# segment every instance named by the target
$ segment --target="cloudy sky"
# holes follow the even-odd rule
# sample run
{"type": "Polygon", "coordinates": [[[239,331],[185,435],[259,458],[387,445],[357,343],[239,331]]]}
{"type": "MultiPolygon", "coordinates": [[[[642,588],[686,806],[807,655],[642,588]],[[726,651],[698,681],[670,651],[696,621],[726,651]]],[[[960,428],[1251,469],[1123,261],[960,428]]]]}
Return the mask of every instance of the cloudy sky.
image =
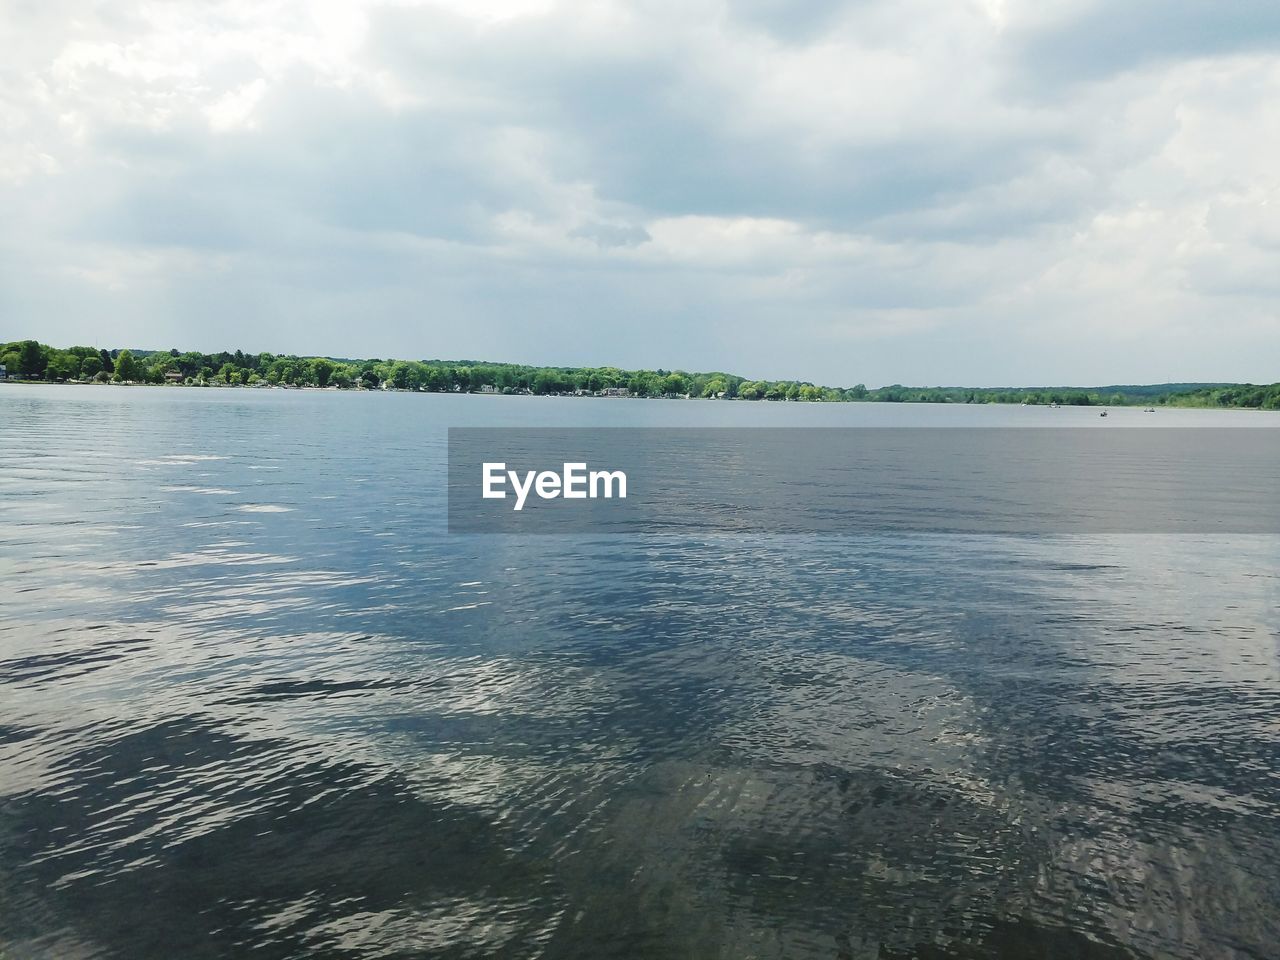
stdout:
{"type": "Polygon", "coordinates": [[[55,343],[714,369],[832,383],[1086,383],[1280,379],[1280,4],[1273,0],[898,0],[579,0],[157,0],[0,0],[0,340],[28,336],[55,343]]]}

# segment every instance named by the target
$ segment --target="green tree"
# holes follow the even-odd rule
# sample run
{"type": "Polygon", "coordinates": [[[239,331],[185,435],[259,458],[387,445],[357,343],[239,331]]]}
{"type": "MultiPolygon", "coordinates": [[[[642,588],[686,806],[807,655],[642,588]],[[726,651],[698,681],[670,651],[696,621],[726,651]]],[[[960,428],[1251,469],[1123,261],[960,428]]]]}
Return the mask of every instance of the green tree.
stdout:
{"type": "Polygon", "coordinates": [[[390,379],[394,387],[401,389],[409,389],[413,381],[413,370],[410,364],[398,360],[392,367],[390,379]]]}
{"type": "Polygon", "coordinates": [[[47,357],[39,342],[32,340],[28,340],[21,343],[19,350],[18,372],[22,377],[38,378],[44,374],[47,364],[47,357]]]}
{"type": "Polygon", "coordinates": [[[323,387],[327,387],[335,369],[335,365],[330,361],[324,358],[317,358],[311,361],[312,372],[318,386],[323,387]]]}
{"type": "Polygon", "coordinates": [[[52,351],[47,362],[45,372],[47,379],[61,381],[78,378],[80,371],[80,359],[72,354],[60,351],[52,351]]]}
{"type": "Polygon", "coordinates": [[[654,373],[647,371],[637,371],[630,379],[627,385],[634,395],[642,397],[650,396],[660,391],[660,384],[657,380],[654,373]]]}
{"type": "Polygon", "coordinates": [[[129,349],[121,350],[114,363],[114,379],[119,382],[129,382],[139,380],[141,372],[140,366],[129,349]]]}
{"type": "Polygon", "coordinates": [[[661,392],[668,395],[682,395],[688,392],[688,386],[686,377],[679,372],[673,372],[665,376],[662,381],[661,392]]]}

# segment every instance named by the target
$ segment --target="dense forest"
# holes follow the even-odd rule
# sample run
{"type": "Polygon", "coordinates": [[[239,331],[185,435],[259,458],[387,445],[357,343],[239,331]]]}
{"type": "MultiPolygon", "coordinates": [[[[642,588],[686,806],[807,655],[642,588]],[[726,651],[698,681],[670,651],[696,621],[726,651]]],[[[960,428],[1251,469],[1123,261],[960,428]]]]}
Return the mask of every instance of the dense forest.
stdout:
{"type": "Polygon", "coordinates": [[[809,382],[754,380],[723,372],[693,373],[677,370],[627,370],[611,367],[546,367],[473,361],[351,359],[231,352],[210,353],[119,349],[111,350],[80,346],[60,349],[29,340],[0,344],[0,361],[11,378],[60,382],[178,384],[194,386],[303,387],[346,389],[387,389],[430,392],[480,392],[548,395],[618,393],[642,397],[681,397],[756,400],[1059,404],[1064,405],[1152,405],[1280,409],[1280,385],[1202,384],[1122,385],[1091,388],[1052,387],[984,388],[886,386],[869,390],[863,383],[848,387],[819,386],[809,382]]]}

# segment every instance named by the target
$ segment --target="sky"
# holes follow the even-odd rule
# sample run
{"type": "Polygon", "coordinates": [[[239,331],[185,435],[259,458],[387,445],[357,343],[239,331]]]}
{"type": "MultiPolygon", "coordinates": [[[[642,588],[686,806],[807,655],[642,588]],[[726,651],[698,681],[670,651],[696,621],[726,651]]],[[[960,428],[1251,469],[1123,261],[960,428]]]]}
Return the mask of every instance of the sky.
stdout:
{"type": "Polygon", "coordinates": [[[832,384],[1072,384],[1280,379],[1280,4],[1272,0],[899,0],[641,0],[390,0],[0,0],[0,338],[89,345],[714,370],[832,384]]]}

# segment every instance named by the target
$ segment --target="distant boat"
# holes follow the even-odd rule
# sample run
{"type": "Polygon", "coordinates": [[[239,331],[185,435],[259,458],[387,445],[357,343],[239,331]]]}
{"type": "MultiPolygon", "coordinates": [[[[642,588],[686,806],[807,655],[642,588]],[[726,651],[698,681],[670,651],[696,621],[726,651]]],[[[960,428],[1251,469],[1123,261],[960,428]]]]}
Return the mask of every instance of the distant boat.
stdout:
{"type": "Polygon", "coordinates": [[[1153,407],[1149,407],[1144,410],[1144,412],[1151,413],[1156,411],[1153,407]]]}
{"type": "Polygon", "coordinates": [[[1107,417],[1108,415],[1108,411],[1104,409],[1100,412],[1100,417],[1107,417]]]}

